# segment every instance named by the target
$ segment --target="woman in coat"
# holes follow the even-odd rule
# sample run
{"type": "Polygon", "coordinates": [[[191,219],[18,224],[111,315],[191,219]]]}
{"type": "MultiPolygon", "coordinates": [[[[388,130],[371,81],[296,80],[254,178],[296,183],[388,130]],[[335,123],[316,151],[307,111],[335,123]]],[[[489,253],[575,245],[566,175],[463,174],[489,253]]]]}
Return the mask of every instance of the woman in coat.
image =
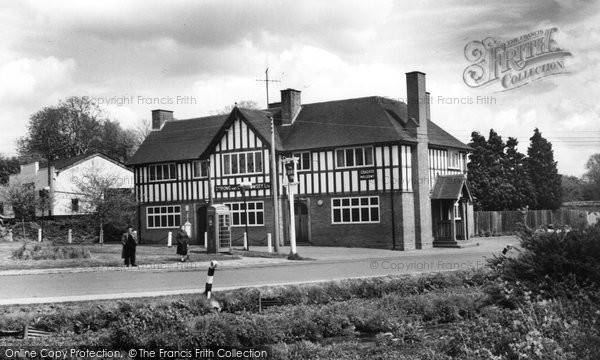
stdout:
{"type": "Polygon", "coordinates": [[[130,266],[137,267],[135,259],[137,242],[137,237],[134,233],[132,227],[128,227],[127,232],[122,235],[121,241],[123,246],[122,253],[122,257],[126,266],[128,267],[130,266]]]}
{"type": "Polygon", "coordinates": [[[184,226],[181,226],[178,230],[176,236],[177,248],[177,252],[181,257],[181,262],[183,262],[187,259],[189,259],[188,252],[188,247],[189,237],[186,231],[185,230],[184,226]]]}

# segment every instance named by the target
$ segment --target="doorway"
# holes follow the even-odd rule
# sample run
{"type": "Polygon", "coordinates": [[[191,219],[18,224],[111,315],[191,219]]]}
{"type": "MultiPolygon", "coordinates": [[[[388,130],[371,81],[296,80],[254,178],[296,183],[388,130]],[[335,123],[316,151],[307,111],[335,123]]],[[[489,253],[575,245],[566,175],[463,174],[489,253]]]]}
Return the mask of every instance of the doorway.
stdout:
{"type": "Polygon", "coordinates": [[[308,208],[307,203],[295,201],[295,219],[296,241],[299,244],[310,244],[309,223],[308,208]]]}
{"type": "Polygon", "coordinates": [[[196,215],[197,233],[197,244],[202,245],[204,245],[204,239],[205,233],[207,230],[207,205],[197,207],[196,215]]]}

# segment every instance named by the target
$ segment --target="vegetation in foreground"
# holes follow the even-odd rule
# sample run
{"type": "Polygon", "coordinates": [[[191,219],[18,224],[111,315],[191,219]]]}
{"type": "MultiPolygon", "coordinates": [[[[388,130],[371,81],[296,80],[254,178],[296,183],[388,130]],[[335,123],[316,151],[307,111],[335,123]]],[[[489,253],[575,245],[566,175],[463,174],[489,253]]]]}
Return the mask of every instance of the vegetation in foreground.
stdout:
{"type": "Polygon", "coordinates": [[[278,298],[283,305],[258,311],[258,289],[245,289],[215,294],[224,308],[217,314],[203,297],[187,296],[179,298],[57,305],[5,307],[0,309],[0,329],[15,329],[28,322],[55,331],[57,336],[42,340],[2,339],[0,345],[22,346],[35,345],[88,348],[94,346],[126,351],[130,348],[163,348],[178,349],[209,348],[266,349],[273,359],[357,359],[362,358],[397,359],[595,359],[600,350],[600,264],[600,226],[563,234],[535,234],[526,230],[521,234],[522,250],[511,257],[498,256],[491,259],[489,270],[473,272],[469,271],[417,276],[349,280],[302,286],[285,286],[260,289],[263,297],[278,298]]]}

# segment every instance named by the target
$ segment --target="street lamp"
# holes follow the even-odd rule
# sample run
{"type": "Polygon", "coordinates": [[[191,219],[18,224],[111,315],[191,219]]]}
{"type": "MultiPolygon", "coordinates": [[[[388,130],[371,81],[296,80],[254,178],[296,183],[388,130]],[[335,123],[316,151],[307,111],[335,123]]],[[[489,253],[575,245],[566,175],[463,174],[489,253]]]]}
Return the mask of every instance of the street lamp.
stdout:
{"type": "Polygon", "coordinates": [[[249,241],[248,236],[249,238],[248,227],[248,208],[246,198],[246,191],[252,189],[252,182],[248,181],[241,181],[238,186],[242,194],[244,203],[245,211],[245,233],[246,239],[245,250],[249,251],[249,241]]]}
{"type": "MultiPolygon", "coordinates": [[[[50,188],[51,187],[47,186],[40,191],[40,195],[41,225],[41,239],[43,242],[44,230],[44,225],[45,207],[47,206],[49,207],[50,188]]],[[[50,212],[50,208],[49,209],[49,214],[50,212]]]]}
{"type": "Polygon", "coordinates": [[[287,177],[288,181],[287,187],[289,207],[289,229],[290,247],[291,255],[296,255],[296,235],[295,224],[294,201],[294,196],[293,189],[298,183],[297,170],[298,158],[296,157],[295,157],[281,159],[284,164],[287,177]]]}

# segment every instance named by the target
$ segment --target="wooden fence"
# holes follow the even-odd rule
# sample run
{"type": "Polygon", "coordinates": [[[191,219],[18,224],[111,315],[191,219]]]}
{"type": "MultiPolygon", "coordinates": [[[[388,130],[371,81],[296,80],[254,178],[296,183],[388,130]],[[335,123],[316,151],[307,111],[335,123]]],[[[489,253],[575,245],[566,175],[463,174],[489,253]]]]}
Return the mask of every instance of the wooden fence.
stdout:
{"type": "Polygon", "coordinates": [[[518,224],[523,222],[524,218],[526,224],[529,228],[536,229],[549,224],[560,225],[568,225],[574,228],[588,224],[586,211],[561,208],[557,210],[533,210],[525,212],[517,211],[483,211],[474,213],[475,234],[481,236],[490,235],[511,234],[518,230],[518,224]]]}

